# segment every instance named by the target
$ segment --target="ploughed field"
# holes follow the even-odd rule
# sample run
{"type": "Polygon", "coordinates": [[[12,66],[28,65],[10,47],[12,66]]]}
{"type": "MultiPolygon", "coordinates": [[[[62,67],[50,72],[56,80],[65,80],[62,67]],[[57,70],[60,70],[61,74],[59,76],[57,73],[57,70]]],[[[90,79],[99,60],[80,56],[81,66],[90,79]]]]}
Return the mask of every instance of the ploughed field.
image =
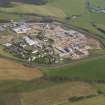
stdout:
{"type": "Polygon", "coordinates": [[[0,58],[0,80],[31,80],[32,79],[41,77],[43,75],[40,70],[33,68],[26,67],[22,65],[17,63],[14,61],[9,60],[0,58]]]}

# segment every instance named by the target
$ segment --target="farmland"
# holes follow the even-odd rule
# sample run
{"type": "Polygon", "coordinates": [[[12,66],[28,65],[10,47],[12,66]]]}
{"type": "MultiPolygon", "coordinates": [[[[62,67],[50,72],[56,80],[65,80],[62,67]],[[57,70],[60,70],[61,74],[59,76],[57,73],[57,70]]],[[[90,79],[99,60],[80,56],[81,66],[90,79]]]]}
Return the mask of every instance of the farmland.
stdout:
{"type": "Polygon", "coordinates": [[[50,77],[65,77],[65,78],[67,77],[72,79],[73,77],[74,79],[77,78],[84,80],[104,80],[105,78],[104,74],[105,70],[104,72],[105,65],[104,67],[105,57],[101,56],[103,57],[98,57],[94,59],[95,58],[81,61],[78,62],[70,65],[66,65],[65,67],[65,65],[62,67],[49,68],[45,69],[46,74],[50,77]]]}
{"type": "Polygon", "coordinates": [[[24,105],[29,105],[35,103],[35,105],[49,105],[63,103],[64,101],[68,101],[68,98],[73,96],[74,94],[74,96],[87,95],[96,94],[96,91],[91,85],[83,83],[77,82],[69,82],[71,83],[67,82],[69,83],[58,84],[60,85],[53,86],[49,88],[39,90],[30,92],[31,93],[22,93],[21,98],[22,96],[21,102],[22,100],[23,105],[26,104],[24,105]]]}
{"type": "Polygon", "coordinates": [[[64,101],[68,102],[68,98],[71,97],[75,96],[79,96],[83,95],[83,96],[96,94],[97,92],[96,88],[93,88],[95,87],[90,85],[90,84],[82,82],[72,82],[58,83],[54,84],[54,83],[49,82],[49,85],[45,83],[48,83],[44,81],[43,80],[43,84],[40,80],[40,83],[42,83],[42,85],[38,86],[37,87],[38,79],[36,83],[35,80],[33,82],[29,81],[27,83],[26,87],[24,87],[25,81],[23,81],[22,85],[19,81],[16,83],[12,82],[14,81],[8,82],[0,83],[0,95],[1,93],[0,99],[0,103],[2,103],[4,105],[8,105],[14,103],[17,105],[31,105],[29,104],[38,105],[49,105],[62,103],[66,102],[64,101]],[[6,97],[8,97],[6,101],[5,100],[6,97]],[[27,86],[28,84],[32,86],[27,86]],[[14,100],[14,101],[12,100],[13,98],[14,100]],[[6,92],[8,93],[5,93],[6,92]]]}
{"type": "Polygon", "coordinates": [[[84,100],[82,101],[72,103],[60,104],[63,105],[84,105],[82,104],[89,105],[99,105],[101,102],[102,104],[101,105],[104,105],[105,101],[105,99],[104,101],[105,97],[103,96],[99,96],[94,98],[84,100]]]}
{"type": "Polygon", "coordinates": [[[14,79],[19,80],[30,80],[34,78],[38,78],[42,76],[42,74],[39,70],[27,67],[25,67],[20,64],[14,62],[10,60],[7,60],[0,58],[0,63],[1,61],[0,66],[0,80],[16,80],[14,79]]]}
{"type": "MultiPolygon", "coordinates": [[[[2,41],[6,38],[10,36],[12,33],[14,37],[16,34],[10,32],[6,33],[2,33],[0,31],[0,37],[5,34],[4,39],[0,41],[0,105],[105,105],[105,47],[104,49],[105,41],[105,23],[104,19],[105,17],[105,13],[97,13],[88,9],[87,2],[88,2],[95,8],[101,9],[105,8],[105,0],[47,0],[49,1],[44,3],[40,4],[35,4],[31,2],[24,2],[20,2],[17,0],[19,2],[11,2],[11,5],[0,5],[0,21],[12,20],[20,21],[24,21],[28,19],[33,21],[33,20],[37,21],[37,19],[42,18],[47,18],[49,17],[67,25],[70,26],[70,25],[78,30],[83,30],[96,37],[103,44],[102,49],[96,49],[90,50],[90,56],[82,59],[67,63],[61,64],[36,66],[32,67],[21,64],[25,62],[20,62],[18,58],[12,56],[12,54],[7,51],[3,50],[5,48],[1,46],[2,41]],[[86,97],[77,101],[71,102],[69,98],[76,97],[82,97],[86,97]],[[88,96],[91,98],[86,98],[88,96]],[[93,97],[90,97],[92,95],[93,97]]],[[[94,43],[92,39],[93,45],[94,43]]]]}

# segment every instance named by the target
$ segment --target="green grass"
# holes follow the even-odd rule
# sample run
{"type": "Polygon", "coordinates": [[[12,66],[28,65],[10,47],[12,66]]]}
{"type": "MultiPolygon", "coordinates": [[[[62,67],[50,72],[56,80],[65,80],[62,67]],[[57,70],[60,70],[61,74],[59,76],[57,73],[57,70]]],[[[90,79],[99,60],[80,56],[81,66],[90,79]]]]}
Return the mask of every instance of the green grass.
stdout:
{"type": "Polygon", "coordinates": [[[40,89],[48,88],[58,84],[58,85],[62,82],[57,82],[57,83],[52,81],[40,79],[34,79],[29,81],[21,80],[0,80],[0,95],[1,93],[10,92],[8,93],[17,92],[21,92],[19,93],[24,92],[29,92],[34,91],[40,89]]]}
{"type": "Polygon", "coordinates": [[[59,8],[62,10],[63,10],[66,15],[66,16],[79,15],[85,12],[84,7],[85,9],[85,4],[84,6],[85,0],[77,1],[79,0],[50,0],[50,2],[46,5],[48,5],[59,8]]]}
{"type": "Polygon", "coordinates": [[[13,57],[9,52],[5,51],[3,46],[0,45],[0,55],[3,56],[9,57],[13,57]]]}
{"type": "Polygon", "coordinates": [[[45,16],[52,16],[59,17],[63,18],[65,15],[63,11],[59,8],[57,8],[47,5],[40,6],[29,4],[14,3],[15,6],[11,7],[7,7],[7,8],[4,7],[0,7],[0,10],[3,14],[4,12],[4,16],[7,12],[7,14],[11,14],[11,15],[15,13],[15,15],[16,13],[18,17],[18,14],[37,14],[45,16]]]}
{"type": "Polygon", "coordinates": [[[25,105],[27,104],[23,104],[21,103],[22,95],[23,91],[25,93],[31,93],[32,91],[34,92],[39,89],[39,90],[41,89],[45,89],[54,85],[58,85],[57,84],[50,81],[46,81],[37,79],[38,80],[26,81],[22,81],[14,80],[8,81],[10,80],[4,81],[0,81],[0,105],[25,105]]]}
{"type": "Polygon", "coordinates": [[[76,63],[69,65],[64,65],[63,67],[51,68],[46,68],[45,73],[48,75],[46,76],[53,77],[66,77],[73,78],[77,78],[77,77],[83,80],[105,80],[105,57],[100,57],[98,58],[99,57],[95,58],[93,60],[93,58],[86,60],[80,61],[76,63]]]}
{"type": "Polygon", "coordinates": [[[105,84],[101,83],[100,84],[96,83],[92,85],[95,87],[96,87],[97,92],[100,92],[105,94],[105,84]]]}
{"type": "Polygon", "coordinates": [[[29,104],[36,105],[59,105],[59,103],[64,103],[62,102],[68,101],[68,98],[74,96],[87,95],[96,94],[96,92],[94,88],[87,84],[78,82],[67,82],[69,83],[65,83],[54,86],[48,88],[35,91],[28,93],[23,93],[21,98],[23,105],[31,105],[29,104]]]}
{"type": "Polygon", "coordinates": [[[0,96],[0,104],[3,105],[21,105],[20,98],[19,99],[19,94],[15,93],[1,93],[0,96]]]}
{"type": "Polygon", "coordinates": [[[105,1],[103,0],[90,0],[90,3],[95,6],[97,7],[104,8],[105,8],[105,1]]]}

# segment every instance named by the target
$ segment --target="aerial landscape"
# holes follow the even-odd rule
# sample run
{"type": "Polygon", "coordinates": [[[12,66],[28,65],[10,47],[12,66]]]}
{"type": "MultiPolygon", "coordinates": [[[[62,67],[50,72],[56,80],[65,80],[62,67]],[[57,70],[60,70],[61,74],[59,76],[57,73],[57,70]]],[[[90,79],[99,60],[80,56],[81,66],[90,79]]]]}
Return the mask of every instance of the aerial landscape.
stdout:
{"type": "Polygon", "coordinates": [[[105,105],[105,1],[103,0],[0,0],[0,105],[105,105]]]}

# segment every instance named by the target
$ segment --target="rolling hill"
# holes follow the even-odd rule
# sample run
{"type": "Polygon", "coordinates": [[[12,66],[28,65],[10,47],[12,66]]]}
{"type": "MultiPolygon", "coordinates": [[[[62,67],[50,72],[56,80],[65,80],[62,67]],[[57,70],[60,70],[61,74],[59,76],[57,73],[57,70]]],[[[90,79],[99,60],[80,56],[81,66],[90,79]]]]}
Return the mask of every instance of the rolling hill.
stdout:
{"type": "MultiPolygon", "coordinates": [[[[98,93],[105,94],[105,84],[103,83],[100,84],[95,81],[99,81],[97,80],[105,81],[105,52],[102,52],[102,56],[100,52],[98,57],[97,55],[94,57],[77,61],[71,64],[63,65],[56,67],[57,66],[49,67],[43,67],[45,66],[41,67],[40,66],[41,70],[35,68],[31,68],[24,66],[19,63],[6,59],[0,58],[0,105],[105,105],[105,95],[101,95],[99,94],[98,96],[87,99],[82,100],[75,102],[68,102],[69,97],[78,96],[84,95],[83,96],[98,94],[98,93]],[[65,78],[75,79],[72,81],[65,80],[65,78]],[[58,80],[57,81],[52,79],[53,78],[57,78],[58,80]],[[87,83],[88,80],[94,82],[91,82],[87,83]],[[77,81],[78,78],[81,81],[77,81]],[[61,78],[60,80],[58,79],[61,78]]],[[[49,1],[43,0],[0,0],[0,21],[13,19],[17,21],[23,20],[28,18],[34,20],[36,19],[36,16],[41,17],[50,17],[77,28],[84,30],[93,34],[94,35],[98,36],[98,37],[105,46],[105,20],[104,22],[105,14],[103,13],[98,13],[94,11],[89,10],[88,2],[92,5],[92,8],[104,9],[105,5],[105,1],[103,0],[47,0],[49,1]]],[[[4,54],[5,55],[9,57],[12,56],[5,52],[0,49],[0,55],[4,54]]],[[[95,53],[92,54],[95,55],[95,53]]]]}

